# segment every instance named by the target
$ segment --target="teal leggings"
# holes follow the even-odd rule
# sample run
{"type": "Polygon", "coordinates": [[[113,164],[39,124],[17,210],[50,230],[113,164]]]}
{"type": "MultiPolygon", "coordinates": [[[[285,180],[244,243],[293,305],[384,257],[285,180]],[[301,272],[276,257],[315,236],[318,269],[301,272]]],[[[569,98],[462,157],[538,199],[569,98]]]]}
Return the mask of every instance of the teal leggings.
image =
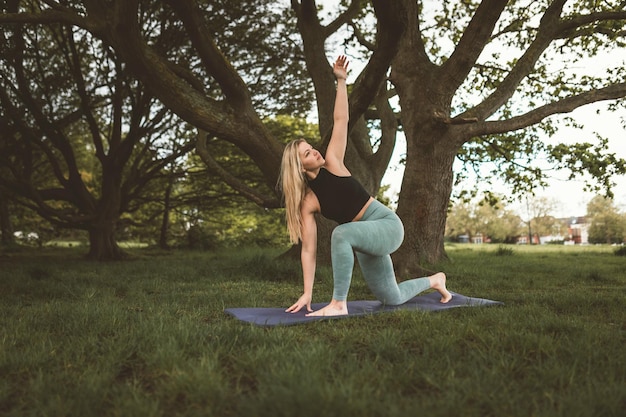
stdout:
{"type": "Polygon", "coordinates": [[[370,204],[361,220],[339,225],[334,229],[331,239],[331,250],[334,284],[333,299],[341,301],[347,300],[354,266],[354,253],[356,255],[366,282],[378,300],[388,305],[397,305],[402,304],[430,287],[430,282],[428,278],[417,278],[397,283],[390,254],[398,249],[404,238],[404,227],[399,217],[390,209],[380,202],[375,200],[370,204]]]}

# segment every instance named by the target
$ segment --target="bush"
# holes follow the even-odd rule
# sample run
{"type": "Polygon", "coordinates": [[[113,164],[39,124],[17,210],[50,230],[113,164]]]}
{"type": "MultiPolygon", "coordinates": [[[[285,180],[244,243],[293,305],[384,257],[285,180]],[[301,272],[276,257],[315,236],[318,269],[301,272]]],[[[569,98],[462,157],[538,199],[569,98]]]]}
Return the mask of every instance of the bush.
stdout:
{"type": "Polygon", "coordinates": [[[626,246],[622,246],[614,250],[614,254],[617,256],[626,256],[626,246]]]}
{"type": "Polygon", "coordinates": [[[211,233],[201,226],[199,225],[194,225],[189,228],[187,233],[188,243],[190,249],[203,250],[211,250],[215,249],[218,245],[217,244],[215,235],[211,233]]]}
{"type": "Polygon", "coordinates": [[[501,246],[499,246],[495,253],[496,256],[510,256],[514,254],[514,252],[512,248],[501,246]]]}

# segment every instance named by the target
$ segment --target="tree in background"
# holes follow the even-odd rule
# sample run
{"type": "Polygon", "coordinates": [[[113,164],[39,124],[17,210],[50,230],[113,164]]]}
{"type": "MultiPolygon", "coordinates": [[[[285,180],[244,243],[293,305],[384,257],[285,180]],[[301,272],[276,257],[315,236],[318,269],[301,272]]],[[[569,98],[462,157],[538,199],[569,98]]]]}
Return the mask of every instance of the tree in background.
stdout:
{"type": "Polygon", "coordinates": [[[10,201],[7,194],[5,190],[0,189],[0,246],[12,246],[15,242],[14,236],[13,221],[11,214],[10,201]]]}
{"type": "MultiPolygon", "coordinates": [[[[53,24],[31,26],[11,25],[3,33],[0,87],[0,104],[3,114],[0,132],[4,152],[0,161],[6,174],[0,180],[0,184],[11,192],[19,203],[31,209],[57,227],[87,230],[89,237],[89,257],[98,260],[120,259],[124,254],[117,244],[116,231],[121,214],[136,211],[148,183],[163,175],[163,168],[194,148],[193,143],[176,117],[158,102],[148,88],[134,80],[109,48],[86,32],[68,25],[53,24]]],[[[18,2],[9,3],[15,13],[18,2]]]]}
{"type": "Polygon", "coordinates": [[[447,239],[454,241],[458,240],[460,236],[465,235],[472,241],[472,238],[481,235],[484,242],[488,241],[494,243],[516,243],[518,238],[523,232],[523,224],[519,215],[506,207],[506,202],[503,197],[500,198],[494,197],[498,199],[491,204],[488,204],[482,201],[477,202],[463,201],[458,202],[451,207],[447,217],[446,230],[446,235],[447,239]]]}
{"type": "Polygon", "coordinates": [[[564,235],[564,224],[551,215],[556,209],[557,204],[554,200],[544,197],[536,197],[531,195],[527,195],[524,200],[521,219],[525,227],[525,234],[528,239],[529,244],[535,243],[535,237],[553,235],[564,235]]]}
{"type": "MultiPolygon", "coordinates": [[[[68,2],[13,0],[14,5],[43,5],[39,8],[23,8],[17,13],[0,15],[0,22],[43,24],[54,22],[80,27],[112,48],[128,69],[170,109],[201,132],[198,139],[198,149],[202,149],[207,141],[216,138],[240,149],[258,168],[264,181],[262,188],[252,188],[224,169],[220,171],[228,185],[263,207],[280,207],[280,196],[274,192],[283,144],[271,136],[262,119],[281,106],[285,112],[295,110],[293,98],[306,97],[314,90],[317,103],[320,137],[327,140],[330,136],[335,85],[325,43],[332,34],[358,16],[362,9],[362,2],[353,2],[327,25],[321,25],[315,1],[292,1],[290,14],[283,1],[199,2],[188,0],[171,0],[158,3],[138,0],[109,2],[75,1],[68,2]],[[304,89],[302,81],[305,72],[309,78],[304,89]]],[[[374,150],[362,115],[379,92],[402,33],[406,14],[399,3],[373,0],[379,30],[374,34],[378,47],[351,89],[350,112],[351,140],[346,159],[354,173],[372,193],[376,193],[392,152],[395,138],[384,135],[374,150]]],[[[202,151],[201,155],[211,170],[215,170],[215,157],[202,151]]],[[[332,59],[339,51],[331,51],[332,59]]]]}
{"type": "Polygon", "coordinates": [[[588,231],[589,235],[588,237],[589,243],[608,244],[620,244],[626,242],[626,215],[618,211],[614,204],[612,199],[601,196],[596,196],[587,204],[587,219],[590,224],[588,231]]]}

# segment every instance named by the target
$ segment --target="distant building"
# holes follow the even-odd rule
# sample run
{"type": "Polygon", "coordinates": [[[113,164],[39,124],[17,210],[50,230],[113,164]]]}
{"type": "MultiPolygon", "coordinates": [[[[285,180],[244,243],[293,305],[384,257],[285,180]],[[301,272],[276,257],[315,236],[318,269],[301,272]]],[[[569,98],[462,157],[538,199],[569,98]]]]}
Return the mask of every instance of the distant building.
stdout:
{"type": "MultiPolygon", "coordinates": [[[[522,235],[517,238],[517,244],[521,244],[520,245],[529,243],[529,236],[527,235],[522,235]]],[[[535,245],[540,244],[541,242],[540,236],[537,234],[533,234],[532,239],[532,244],[535,245]]]]}
{"type": "Polygon", "coordinates": [[[589,225],[585,217],[571,217],[568,221],[568,228],[569,240],[575,244],[588,244],[588,231],[589,225]]]}
{"type": "Polygon", "coordinates": [[[541,244],[545,244],[553,242],[559,242],[561,243],[565,241],[565,237],[564,237],[559,234],[560,235],[553,235],[543,236],[539,237],[539,239],[541,244]]]}
{"type": "Polygon", "coordinates": [[[477,233],[476,235],[472,237],[472,243],[476,244],[480,244],[484,243],[483,237],[482,233],[477,233]]]}
{"type": "MultiPolygon", "coordinates": [[[[533,234],[532,239],[532,244],[543,244],[560,241],[567,245],[584,244],[588,244],[588,229],[589,225],[585,217],[571,217],[569,218],[559,219],[559,221],[567,225],[567,235],[563,236],[560,234],[540,236],[537,234],[533,234]]],[[[520,235],[517,240],[517,244],[529,244],[529,239],[528,235],[520,235]]]]}
{"type": "Polygon", "coordinates": [[[489,236],[485,236],[481,233],[480,232],[476,234],[471,236],[468,234],[457,235],[456,240],[459,243],[469,243],[478,244],[487,243],[491,243],[491,239],[489,236]]]}

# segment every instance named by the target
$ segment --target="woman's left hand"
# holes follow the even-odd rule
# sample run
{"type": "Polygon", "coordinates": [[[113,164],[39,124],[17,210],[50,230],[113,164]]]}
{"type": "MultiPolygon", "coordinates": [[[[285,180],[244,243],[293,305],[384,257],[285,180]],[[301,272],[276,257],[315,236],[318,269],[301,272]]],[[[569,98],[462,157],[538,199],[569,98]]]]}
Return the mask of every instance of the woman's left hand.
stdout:
{"type": "Polygon", "coordinates": [[[295,313],[300,311],[304,306],[308,312],[312,312],[311,303],[312,298],[311,295],[305,293],[299,298],[297,302],[292,305],[292,306],[285,310],[287,312],[295,313]]]}

